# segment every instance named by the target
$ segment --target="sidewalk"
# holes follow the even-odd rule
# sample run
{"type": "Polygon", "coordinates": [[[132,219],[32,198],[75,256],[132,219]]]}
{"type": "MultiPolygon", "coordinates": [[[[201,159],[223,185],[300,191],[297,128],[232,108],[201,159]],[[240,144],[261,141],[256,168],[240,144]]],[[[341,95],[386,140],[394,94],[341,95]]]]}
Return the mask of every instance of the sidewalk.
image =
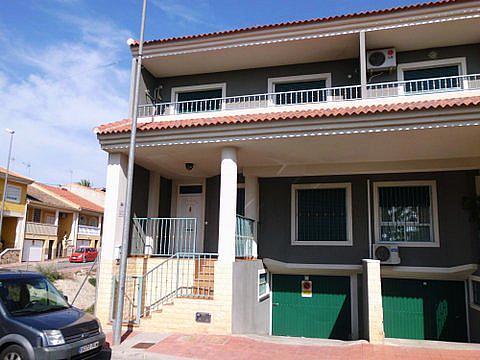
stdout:
{"type": "MultiPolygon", "coordinates": [[[[167,334],[134,332],[124,335],[124,342],[119,346],[112,347],[112,359],[179,359],[237,359],[241,360],[290,359],[308,360],[313,359],[345,359],[351,360],[378,359],[389,359],[447,360],[480,359],[480,344],[463,344],[436,342],[425,342],[402,340],[387,340],[385,345],[370,345],[365,340],[348,342],[332,340],[258,336],[231,336],[167,334]]],[[[111,338],[108,334],[107,338],[110,343],[111,338]]]]}

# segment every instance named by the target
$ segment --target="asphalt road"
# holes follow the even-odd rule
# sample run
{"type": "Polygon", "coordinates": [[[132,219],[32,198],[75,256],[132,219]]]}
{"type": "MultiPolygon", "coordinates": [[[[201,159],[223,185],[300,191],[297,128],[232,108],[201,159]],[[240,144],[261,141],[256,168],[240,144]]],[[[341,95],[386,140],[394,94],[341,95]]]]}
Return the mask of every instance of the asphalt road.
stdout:
{"type": "Polygon", "coordinates": [[[38,266],[48,266],[53,268],[59,271],[66,270],[64,271],[73,270],[77,270],[90,269],[92,263],[71,263],[67,260],[62,260],[57,261],[35,262],[25,263],[27,262],[16,264],[0,265],[0,269],[30,270],[35,271],[38,266]]]}

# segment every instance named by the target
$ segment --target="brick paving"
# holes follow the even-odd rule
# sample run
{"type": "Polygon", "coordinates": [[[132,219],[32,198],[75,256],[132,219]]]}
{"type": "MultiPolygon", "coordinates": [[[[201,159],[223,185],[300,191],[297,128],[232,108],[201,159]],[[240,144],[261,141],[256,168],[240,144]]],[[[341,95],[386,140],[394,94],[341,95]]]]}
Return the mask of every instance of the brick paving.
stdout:
{"type": "Polygon", "coordinates": [[[474,350],[465,350],[463,345],[453,345],[443,346],[432,344],[426,347],[398,345],[371,345],[364,341],[350,342],[339,342],[324,340],[313,340],[285,338],[270,338],[239,336],[193,335],[174,334],[170,335],[163,334],[156,342],[155,335],[134,332],[127,335],[121,346],[113,348],[113,358],[124,358],[129,358],[128,353],[146,359],[230,359],[234,360],[297,359],[307,360],[314,359],[340,359],[357,360],[372,359],[405,360],[409,359],[430,360],[471,360],[480,359],[480,347],[474,350]],[[149,347],[140,353],[134,347],[136,343],[155,342],[155,345],[149,347]]]}

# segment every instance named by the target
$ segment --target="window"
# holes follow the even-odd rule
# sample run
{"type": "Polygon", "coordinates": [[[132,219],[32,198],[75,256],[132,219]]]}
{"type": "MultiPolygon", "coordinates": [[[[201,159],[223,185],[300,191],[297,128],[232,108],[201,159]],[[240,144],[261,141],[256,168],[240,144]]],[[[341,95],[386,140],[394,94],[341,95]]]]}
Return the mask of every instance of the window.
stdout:
{"type": "Polygon", "coordinates": [[[203,186],[201,185],[180,185],[179,188],[179,194],[183,194],[181,195],[188,194],[201,194],[202,192],[203,186]]]}
{"type": "Polygon", "coordinates": [[[172,88],[172,100],[177,103],[175,109],[176,113],[188,113],[195,112],[216,111],[221,109],[222,105],[222,98],[226,96],[226,83],[214,84],[172,88]]]}
{"type": "Polygon", "coordinates": [[[327,100],[325,91],[318,91],[316,90],[327,88],[331,86],[331,75],[327,73],[325,74],[318,74],[295,76],[290,77],[270,78],[269,80],[269,93],[280,93],[274,96],[274,100],[275,104],[286,105],[306,103],[314,103],[327,100]]]}
{"type": "Polygon", "coordinates": [[[98,219],[95,217],[91,217],[89,221],[89,226],[96,227],[98,227],[98,219]]]}
{"type": "Polygon", "coordinates": [[[269,296],[270,292],[270,288],[268,280],[268,273],[263,269],[259,270],[258,271],[258,301],[259,301],[263,300],[269,296]]]}
{"type": "Polygon", "coordinates": [[[33,210],[33,222],[38,223],[42,222],[41,221],[41,209],[36,208],[34,209],[33,210]]]}
{"type": "Polygon", "coordinates": [[[292,186],[292,245],[352,245],[351,195],[351,185],[347,183],[340,184],[297,184],[292,186]]]}
{"type": "Polygon", "coordinates": [[[470,279],[470,302],[471,306],[479,310],[480,310],[480,277],[476,276],[472,276],[470,279]]]}
{"type": "Polygon", "coordinates": [[[245,216],[245,188],[239,186],[237,189],[237,198],[236,207],[237,205],[236,214],[238,215],[245,216]]]}
{"type": "Polygon", "coordinates": [[[375,214],[377,237],[377,242],[404,244],[408,246],[422,245],[429,244],[434,246],[438,246],[438,231],[436,226],[437,222],[436,186],[434,181],[426,181],[422,182],[375,183],[375,214]]]}
{"type": "Polygon", "coordinates": [[[401,64],[398,67],[398,74],[399,80],[410,81],[405,84],[404,89],[405,93],[416,93],[438,91],[443,91],[446,89],[460,89],[463,84],[462,80],[457,77],[466,73],[466,63],[465,58],[457,58],[455,59],[448,59],[413,63],[401,64]],[[430,79],[428,80],[420,81],[424,79],[430,79]]]}
{"type": "Polygon", "coordinates": [[[79,218],[79,225],[88,225],[87,221],[87,217],[84,215],[80,215],[79,218]]]}
{"type": "Polygon", "coordinates": [[[19,203],[21,202],[21,198],[22,192],[21,187],[13,185],[7,184],[6,195],[5,200],[11,202],[15,203],[19,203]]]}

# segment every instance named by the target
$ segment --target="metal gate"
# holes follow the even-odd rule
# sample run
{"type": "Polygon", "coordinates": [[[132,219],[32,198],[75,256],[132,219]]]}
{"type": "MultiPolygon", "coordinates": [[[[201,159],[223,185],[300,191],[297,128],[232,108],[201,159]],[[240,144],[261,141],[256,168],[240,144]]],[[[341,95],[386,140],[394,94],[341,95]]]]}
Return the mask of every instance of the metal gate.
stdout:
{"type": "Polygon", "coordinates": [[[273,335],[339,339],[347,340],[352,338],[351,323],[351,306],[350,277],[324,276],[309,276],[307,281],[311,281],[311,294],[302,292],[302,281],[305,281],[305,276],[291,275],[273,275],[272,288],[273,295],[272,322],[272,331],[273,335]]]}

